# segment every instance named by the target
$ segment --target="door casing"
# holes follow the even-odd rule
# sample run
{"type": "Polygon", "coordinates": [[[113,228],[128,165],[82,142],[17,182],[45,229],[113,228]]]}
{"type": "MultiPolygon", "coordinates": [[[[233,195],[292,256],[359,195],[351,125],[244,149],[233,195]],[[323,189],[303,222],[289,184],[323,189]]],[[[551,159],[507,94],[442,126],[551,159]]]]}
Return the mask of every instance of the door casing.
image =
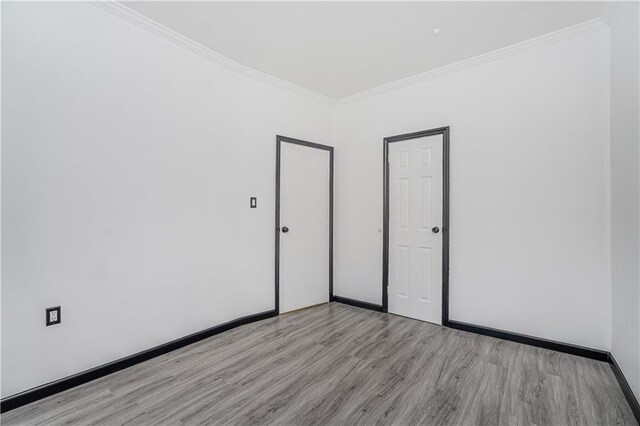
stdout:
{"type": "Polygon", "coordinates": [[[329,302],[333,302],[334,298],[333,293],[333,232],[334,188],[334,148],[330,146],[301,140],[279,135],[276,135],[276,180],[275,203],[275,311],[278,316],[280,312],[280,287],[279,283],[280,269],[280,220],[281,164],[281,147],[283,143],[287,143],[304,146],[309,148],[325,150],[329,152],[329,214],[329,302]]]}
{"type": "Polygon", "coordinates": [[[442,325],[447,327],[449,320],[449,235],[450,228],[449,223],[449,196],[450,192],[449,173],[449,126],[383,138],[383,239],[382,306],[383,312],[388,312],[389,261],[389,164],[388,159],[390,143],[436,135],[442,135],[443,151],[443,196],[442,250],[442,325]]]}

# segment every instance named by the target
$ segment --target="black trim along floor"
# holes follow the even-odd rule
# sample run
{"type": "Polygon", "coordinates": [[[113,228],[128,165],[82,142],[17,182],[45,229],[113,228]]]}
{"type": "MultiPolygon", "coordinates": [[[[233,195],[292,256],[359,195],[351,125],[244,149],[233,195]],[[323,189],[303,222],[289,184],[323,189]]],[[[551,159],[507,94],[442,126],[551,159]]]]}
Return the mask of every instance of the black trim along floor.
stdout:
{"type": "MultiPolygon", "coordinates": [[[[383,308],[379,305],[336,296],[333,299],[341,304],[331,304],[272,319],[276,316],[275,311],[270,311],[244,317],[185,337],[134,355],[25,392],[2,400],[2,413],[13,409],[10,414],[3,415],[2,419],[5,424],[13,418],[20,418],[23,424],[27,418],[23,414],[33,407],[39,407],[37,411],[42,414],[43,407],[53,404],[57,405],[64,401],[82,397],[84,393],[83,389],[87,386],[91,388],[100,387],[99,383],[104,381],[111,382],[113,377],[128,377],[127,381],[131,386],[135,386],[135,381],[129,379],[129,375],[136,370],[119,371],[141,364],[146,365],[145,361],[164,364],[175,357],[180,357],[182,353],[197,350],[201,353],[203,345],[209,347],[211,343],[197,343],[204,340],[209,342],[216,337],[218,343],[232,343],[231,338],[239,332],[222,333],[244,325],[258,323],[243,329],[247,333],[252,332],[256,333],[255,340],[265,333],[270,336],[269,324],[289,324],[292,318],[317,315],[314,312],[322,312],[330,314],[332,324],[338,320],[335,316],[353,316],[352,321],[361,316],[363,322],[368,322],[367,315],[381,315],[376,317],[377,321],[382,320],[384,324],[400,324],[404,321],[411,321],[407,324],[416,324],[417,330],[429,330],[436,335],[447,328],[378,312],[383,308]],[[345,307],[346,312],[334,306],[349,305],[373,311],[367,314],[366,311],[345,307]],[[15,410],[26,404],[31,404],[21,409],[15,410]],[[46,397],[42,403],[36,402],[46,397]],[[154,359],[163,359],[155,362],[154,359]],[[159,356],[169,354],[164,357],[159,356]],[[55,395],[61,393],[59,397],[55,395]]],[[[489,336],[498,339],[487,341],[495,348],[490,351],[476,349],[469,352],[479,354],[484,353],[496,361],[506,349],[513,350],[518,348],[535,347],[541,348],[544,358],[549,357],[552,366],[565,359],[564,356],[576,355],[575,360],[582,359],[591,362],[605,361],[610,363],[610,377],[618,382],[620,393],[627,402],[625,405],[640,424],[640,406],[624,376],[613,356],[607,352],[565,344],[468,324],[451,321],[449,325],[453,332],[458,333],[462,331],[470,332],[476,335],[484,335],[479,339],[485,339],[489,336]],[[504,341],[509,341],[526,344],[526,346],[508,346],[515,344],[504,341]],[[490,355],[497,348],[502,348],[494,355],[490,355]],[[568,354],[561,356],[556,354],[568,354]]],[[[367,343],[365,337],[352,336],[353,344],[357,344],[353,349],[354,353],[369,359],[380,354],[380,345],[385,346],[388,342],[383,341],[373,346],[367,343]]],[[[324,330],[326,342],[331,348],[332,339],[341,339],[346,332],[335,329],[324,330]]],[[[303,324],[297,323],[300,329],[291,328],[292,338],[296,335],[300,337],[305,328],[303,324]]],[[[393,336],[387,334],[401,332],[390,326],[387,332],[382,334],[393,340],[393,336]]],[[[630,425],[628,415],[624,414],[621,418],[616,416],[616,422],[622,420],[630,425]]],[[[142,389],[150,384],[142,377],[139,385],[142,389]]],[[[579,363],[580,375],[584,373],[583,369],[589,364],[579,363]]],[[[352,328],[358,329],[361,320],[353,322],[352,328]]],[[[479,344],[485,340],[467,339],[479,344]]],[[[569,366],[574,364],[563,365],[566,361],[562,361],[559,365],[569,366]]],[[[522,353],[538,353],[527,350],[522,353]]],[[[385,380],[393,380],[393,376],[389,376],[385,380]]],[[[389,356],[394,353],[390,346],[389,356]]],[[[100,398],[109,398],[101,394],[100,398]]],[[[597,409],[606,409],[605,405],[597,409]]],[[[598,369],[600,375],[605,373],[598,369]]],[[[273,338],[277,340],[277,336],[273,334],[273,338]]],[[[617,416],[622,414],[616,410],[617,416]]],[[[496,365],[502,365],[503,360],[496,365]]],[[[216,353],[211,354],[215,359],[216,353]]],[[[592,365],[605,365],[601,363],[592,365]]],[[[553,369],[560,367],[549,367],[553,369]]],[[[582,394],[580,398],[586,397],[582,394]]],[[[394,343],[393,347],[398,348],[394,343]]]]}

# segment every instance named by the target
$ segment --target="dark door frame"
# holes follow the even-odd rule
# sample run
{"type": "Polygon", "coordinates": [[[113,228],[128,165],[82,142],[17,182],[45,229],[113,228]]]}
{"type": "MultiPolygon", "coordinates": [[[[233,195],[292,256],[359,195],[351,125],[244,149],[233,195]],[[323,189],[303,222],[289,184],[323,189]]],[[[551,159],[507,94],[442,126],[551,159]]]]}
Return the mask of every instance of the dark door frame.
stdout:
{"type": "Polygon", "coordinates": [[[282,143],[288,143],[328,151],[330,168],[329,181],[330,188],[329,189],[329,302],[333,302],[334,298],[333,293],[333,240],[334,186],[334,147],[305,141],[278,135],[276,137],[276,180],[275,203],[275,307],[276,315],[280,314],[279,291],[280,259],[280,216],[281,150],[282,143]]]}
{"type": "Polygon", "coordinates": [[[383,312],[388,312],[389,261],[389,167],[388,156],[390,143],[404,141],[434,135],[442,135],[443,147],[443,207],[442,240],[442,325],[447,326],[449,322],[449,207],[450,184],[449,179],[449,126],[383,138],[383,171],[384,175],[383,188],[383,263],[382,303],[383,312]]]}

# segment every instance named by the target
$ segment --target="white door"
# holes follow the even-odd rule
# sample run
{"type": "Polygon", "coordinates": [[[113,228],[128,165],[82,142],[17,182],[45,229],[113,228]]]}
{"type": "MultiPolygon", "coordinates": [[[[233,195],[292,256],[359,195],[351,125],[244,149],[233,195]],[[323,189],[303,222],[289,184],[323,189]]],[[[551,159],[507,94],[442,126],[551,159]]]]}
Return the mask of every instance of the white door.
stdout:
{"type": "Polygon", "coordinates": [[[329,301],[330,199],[330,152],[325,150],[282,141],[280,155],[280,244],[279,292],[281,313],[327,302],[329,301]]]}
{"type": "Polygon", "coordinates": [[[443,135],[435,135],[408,140],[389,143],[389,267],[388,312],[434,323],[442,324],[442,225],[443,211],[442,207],[443,183],[442,171],[443,163],[443,135]]]}

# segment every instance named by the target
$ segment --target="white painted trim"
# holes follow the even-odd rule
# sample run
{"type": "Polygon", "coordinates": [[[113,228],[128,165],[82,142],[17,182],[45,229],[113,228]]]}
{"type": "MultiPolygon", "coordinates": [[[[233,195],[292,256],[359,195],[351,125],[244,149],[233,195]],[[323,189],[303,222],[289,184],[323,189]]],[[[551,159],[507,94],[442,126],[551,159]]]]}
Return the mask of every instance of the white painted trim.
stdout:
{"type": "Polygon", "coordinates": [[[90,4],[113,15],[131,23],[142,29],[155,34],[189,51],[247,77],[288,90],[303,96],[309,97],[326,104],[331,105],[335,104],[335,99],[329,97],[251,68],[241,64],[177,32],[114,0],[105,1],[99,0],[85,0],[90,4]]]}
{"type": "Polygon", "coordinates": [[[618,6],[618,2],[612,1],[607,6],[603,15],[602,19],[598,18],[524,41],[480,55],[435,69],[337,99],[324,95],[243,65],[155,21],[115,0],[85,0],[89,3],[111,14],[159,36],[189,51],[245,76],[316,100],[328,105],[342,105],[354,102],[373,96],[407,87],[467,69],[520,54],[529,51],[583,35],[609,28],[613,24],[618,6]]]}
{"type": "Polygon", "coordinates": [[[605,7],[603,11],[602,18],[603,22],[610,27],[613,27],[619,6],[619,1],[609,1],[605,7]]]}
{"type": "Polygon", "coordinates": [[[521,42],[499,49],[416,75],[357,93],[340,99],[336,101],[337,106],[354,102],[377,95],[415,85],[420,83],[491,62],[514,56],[526,52],[594,32],[609,28],[599,17],[585,22],[521,42]]]}

